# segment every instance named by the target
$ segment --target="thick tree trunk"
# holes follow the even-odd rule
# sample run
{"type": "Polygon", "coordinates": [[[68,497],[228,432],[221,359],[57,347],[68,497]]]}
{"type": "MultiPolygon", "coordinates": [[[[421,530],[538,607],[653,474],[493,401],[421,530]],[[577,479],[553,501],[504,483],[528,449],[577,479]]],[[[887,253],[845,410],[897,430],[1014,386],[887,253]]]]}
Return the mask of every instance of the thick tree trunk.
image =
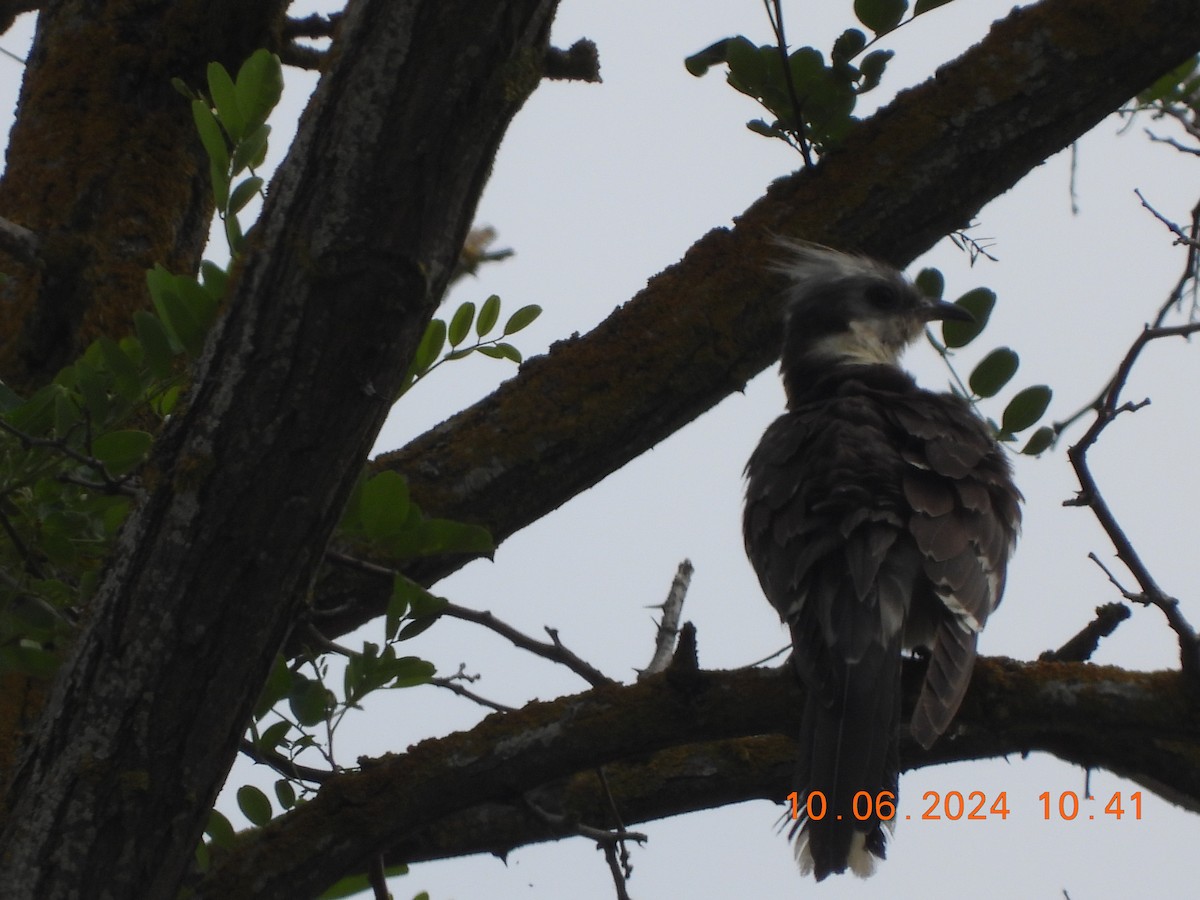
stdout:
{"type": "Polygon", "coordinates": [[[524,0],[482,5],[470,0],[363,0],[350,4],[325,75],[288,158],[274,181],[251,249],[203,359],[195,390],[157,445],[145,479],[150,493],[128,522],[76,645],[64,663],[9,792],[11,813],[1,839],[0,894],[7,897],[175,897],[269,666],[303,600],[326,542],[454,265],[499,141],[512,116],[539,80],[555,0],[524,0]]]}

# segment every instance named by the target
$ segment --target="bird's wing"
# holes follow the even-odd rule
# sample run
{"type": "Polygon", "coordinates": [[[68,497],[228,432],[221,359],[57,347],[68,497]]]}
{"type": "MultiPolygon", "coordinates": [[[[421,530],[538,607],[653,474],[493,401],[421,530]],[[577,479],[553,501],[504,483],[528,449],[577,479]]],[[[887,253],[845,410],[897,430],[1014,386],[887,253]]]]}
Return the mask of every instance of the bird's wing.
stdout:
{"type": "Polygon", "coordinates": [[[1011,483],[1008,462],[983,423],[960,398],[921,391],[890,407],[906,437],[903,454],[908,465],[902,477],[903,494],[912,512],[907,527],[921,553],[925,595],[915,597],[905,645],[924,645],[930,652],[928,671],[912,717],[912,734],[927,749],[948,726],[960,705],[971,678],[978,634],[1001,599],[1007,562],[1019,527],[1019,494],[1011,483]]]}

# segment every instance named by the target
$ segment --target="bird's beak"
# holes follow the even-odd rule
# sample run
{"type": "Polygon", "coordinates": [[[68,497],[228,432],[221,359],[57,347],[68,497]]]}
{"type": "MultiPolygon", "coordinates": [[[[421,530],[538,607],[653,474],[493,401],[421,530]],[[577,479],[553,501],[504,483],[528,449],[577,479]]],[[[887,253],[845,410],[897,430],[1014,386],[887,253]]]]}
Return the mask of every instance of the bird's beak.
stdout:
{"type": "Polygon", "coordinates": [[[952,303],[938,301],[925,307],[922,312],[922,317],[924,321],[947,320],[954,320],[966,322],[974,322],[975,318],[966,308],[952,303]]]}

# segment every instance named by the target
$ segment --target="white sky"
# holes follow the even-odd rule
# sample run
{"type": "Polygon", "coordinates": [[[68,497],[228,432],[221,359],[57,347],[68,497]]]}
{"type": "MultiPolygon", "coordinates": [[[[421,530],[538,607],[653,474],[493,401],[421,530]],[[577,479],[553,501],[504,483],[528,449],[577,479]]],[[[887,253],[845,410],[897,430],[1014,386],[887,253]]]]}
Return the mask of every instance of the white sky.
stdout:
{"type": "MultiPolygon", "coordinates": [[[[716,39],[741,33],[766,43],[770,32],[758,0],[613,0],[603,3],[564,0],[553,35],[559,47],[588,36],[599,45],[604,84],[545,83],[519,114],[501,151],[478,214],[518,255],[457,287],[446,308],[498,293],[508,310],[538,302],[544,315],[515,341],[528,357],[563,336],[588,331],[710,228],[727,224],[777,178],[800,165],[795,153],[742,127],[758,107],[725,85],[721,73],[694,80],[681,61],[716,39]]],[[[701,664],[711,669],[741,666],[779,649],[787,639],[743,556],[740,530],[741,468],[765,426],[783,409],[782,393],[773,370],[616,474],[502,545],[494,563],[476,562],[436,587],[456,603],[489,610],[536,637],[544,624],[558,628],[565,644],[612,676],[628,680],[652,655],[652,605],[661,603],[679,561],[690,557],[696,568],[684,615],[698,627],[701,664]]],[[[1168,217],[1184,223],[1200,192],[1196,163],[1142,136],[1143,121],[1122,137],[1112,117],[1079,142],[1076,187],[1081,214],[1071,214],[1069,155],[1056,155],[980,213],[976,236],[992,238],[999,264],[969,262],[945,241],[912,267],[940,266],[950,298],[984,283],[997,291],[1000,303],[980,349],[962,354],[963,372],[993,345],[1009,344],[1022,355],[1016,386],[1045,381],[1056,389],[1051,415],[1062,417],[1093,397],[1179,275],[1184,255],[1132,195],[1137,187],[1168,217]]],[[[1144,791],[1143,818],[1046,823],[1037,794],[1083,790],[1083,771],[1037,756],[925,769],[902,778],[900,813],[917,815],[928,790],[1007,792],[1012,813],[1006,822],[899,822],[889,859],[872,880],[830,879],[819,888],[821,897],[1060,897],[1185,896],[1192,882],[1197,819],[1144,791]]],[[[1200,623],[1191,513],[1199,501],[1193,449],[1200,441],[1190,388],[1200,371],[1197,349],[1179,340],[1153,345],[1130,380],[1128,399],[1153,398],[1153,405],[1113,425],[1092,457],[1099,484],[1163,587],[1200,623]]],[[[1112,550],[1087,512],[1060,506],[1076,486],[1061,449],[1038,460],[1017,459],[1017,479],[1027,498],[1024,530],[1003,604],[982,639],[981,651],[1027,659],[1061,643],[1091,619],[1093,607],[1119,598],[1086,553],[1111,559],[1112,550]]],[[[635,898],[798,895],[810,888],[796,873],[786,841],[773,830],[780,808],[757,803],[640,826],[651,842],[633,853],[635,898]]],[[[398,899],[427,889],[433,899],[612,898],[608,869],[591,843],[577,839],[513,852],[506,864],[487,856],[419,866],[391,886],[398,899]]],[[[448,620],[403,649],[432,659],[448,675],[462,662],[484,677],[473,689],[508,705],[583,690],[580,679],[473,626],[448,620]]],[[[339,756],[344,762],[475,724],[484,711],[432,687],[375,698],[339,732],[339,756]]],[[[923,17],[882,43],[897,51],[880,90],[864,99],[863,115],[979,40],[1012,0],[961,0],[923,17]]],[[[476,399],[513,373],[511,364],[481,359],[449,365],[404,398],[381,435],[378,448],[390,450],[476,399]]],[[[1174,639],[1158,612],[1139,609],[1101,648],[1095,661],[1145,669],[1178,667],[1174,639]]],[[[839,31],[854,24],[849,2],[806,4],[784,3],[790,41],[827,50],[839,31]]],[[[292,75],[276,123],[276,156],[313,82],[292,75]]],[[[944,386],[947,375],[930,349],[920,346],[907,361],[925,386],[944,386]]],[[[0,58],[0,113],[7,131],[21,67],[0,58]]],[[[1139,788],[1098,771],[1090,782],[1097,798],[1139,788]]],[[[0,45],[23,56],[33,18],[26,15],[0,45]]],[[[239,765],[232,783],[272,783],[269,773],[239,765]]],[[[367,628],[362,638],[378,641],[381,628],[367,628]]]]}

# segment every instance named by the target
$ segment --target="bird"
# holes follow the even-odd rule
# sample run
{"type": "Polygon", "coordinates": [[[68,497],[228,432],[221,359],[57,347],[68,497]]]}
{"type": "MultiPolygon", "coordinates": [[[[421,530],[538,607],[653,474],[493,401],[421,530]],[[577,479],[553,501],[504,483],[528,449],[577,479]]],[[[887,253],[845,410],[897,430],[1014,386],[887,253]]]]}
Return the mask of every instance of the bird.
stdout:
{"type": "Polygon", "coordinates": [[[775,268],[788,279],[780,368],[787,410],[767,428],[747,464],[743,528],[746,551],[766,597],[791,632],[791,665],[806,691],[795,780],[799,800],[791,833],[799,868],[819,880],[848,870],[865,878],[884,857],[894,811],[898,785],[900,740],[907,735],[927,750],[946,731],[964,698],[973,668],[978,635],[1003,595],[1007,565],[1020,528],[1022,496],[1013,483],[1011,465],[989,426],[961,395],[922,389],[898,361],[931,321],[973,318],[963,307],[927,297],[899,271],[872,258],[792,241],[775,268]],[[909,722],[901,722],[901,662],[908,653],[926,657],[928,663],[909,722]]]}

